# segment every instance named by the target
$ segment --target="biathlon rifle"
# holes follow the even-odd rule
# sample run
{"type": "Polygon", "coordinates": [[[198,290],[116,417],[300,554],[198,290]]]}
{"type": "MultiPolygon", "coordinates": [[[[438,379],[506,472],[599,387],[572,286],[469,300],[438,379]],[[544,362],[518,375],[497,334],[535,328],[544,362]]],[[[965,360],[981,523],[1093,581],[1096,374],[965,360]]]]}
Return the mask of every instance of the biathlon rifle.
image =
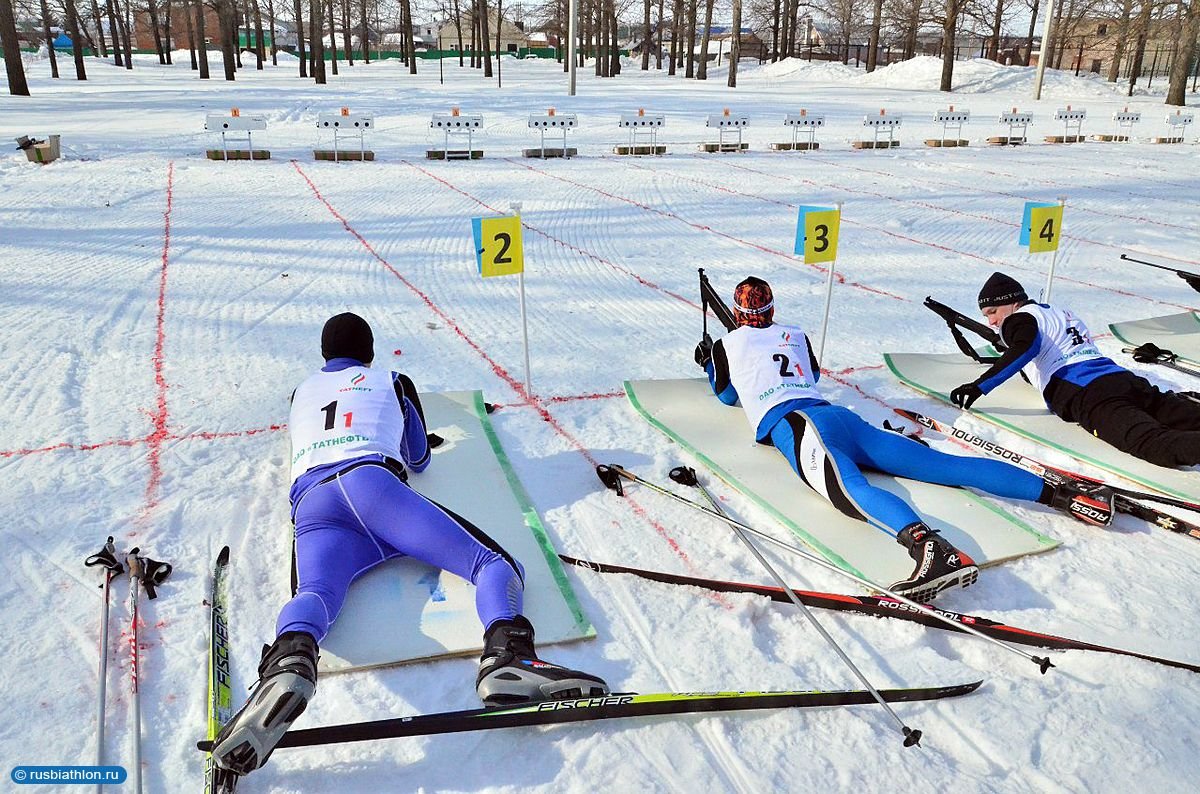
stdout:
{"type": "Polygon", "coordinates": [[[1183,280],[1191,287],[1198,292],[1200,292],[1200,274],[1193,273],[1168,266],[1132,258],[1124,254],[1119,257],[1122,260],[1144,265],[1174,273],[1183,280]]]}
{"type": "Polygon", "coordinates": [[[990,363],[996,361],[998,357],[981,356],[963,335],[962,330],[968,330],[982,338],[998,351],[1002,352],[1007,348],[999,333],[988,326],[965,315],[948,306],[937,301],[928,296],[923,304],[945,321],[959,349],[970,358],[980,363],[990,363]]]}
{"type": "Polygon", "coordinates": [[[703,268],[698,268],[702,309],[704,316],[704,332],[707,337],[707,310],[712,309],[714,315],[728,331],[733,331],[738,327],[731,311],[714,289],[708,279],[703,268]]]}

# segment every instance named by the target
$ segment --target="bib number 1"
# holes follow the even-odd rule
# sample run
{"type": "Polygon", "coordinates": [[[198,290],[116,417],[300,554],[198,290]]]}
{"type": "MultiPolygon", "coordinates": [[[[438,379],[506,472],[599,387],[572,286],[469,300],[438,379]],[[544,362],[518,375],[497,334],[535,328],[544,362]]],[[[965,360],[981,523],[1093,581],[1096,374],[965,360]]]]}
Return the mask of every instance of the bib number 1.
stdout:
{"type": "MultiPolygon", "coordinates": [[[[329,431],[334,429],[337,415],[337,408],[338,402],[335,400],[320,409],[325,414],[324,430],[329,431]]],[[[344,415],[344,428],[351,429],[353,412],[346,412],[344,415]]]]}

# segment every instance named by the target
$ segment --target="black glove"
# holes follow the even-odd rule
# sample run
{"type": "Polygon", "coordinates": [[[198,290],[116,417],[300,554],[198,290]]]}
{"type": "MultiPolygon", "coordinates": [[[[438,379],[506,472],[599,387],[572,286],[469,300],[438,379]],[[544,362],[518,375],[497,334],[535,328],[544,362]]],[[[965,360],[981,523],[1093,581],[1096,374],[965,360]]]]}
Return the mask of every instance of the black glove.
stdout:
{"type": "Polygon", "coordinates": [[[955,388],[950,394],[950,399],[953,404],[962,409],[969,410],[975,401],[984,394],[976,383],[968,383],[955,388]]]}
{"type": "Polygon", "coordinates": [[[702,339],[697,345],[694,352],[694,359],[698,366],[703,369],[707,369],[708,364],[712,361],[713,340],[709,334],[705,333],[702,339]]]}
{"type": "Polygon", "coordinates": [[[1165,364],[1173,361],[1178,357],[1171,351],[1162,349],[1152,342],[1147,342],[1127,352],[1130,352],[1134,360],[1140,363],[1160,363],[1165,364]]]}
{"type": "Polygon", "coordinates": [[[444,443],[444,439],[436,433],[427,433],[427,444],[429,448],[436,448],[444,443]]]}

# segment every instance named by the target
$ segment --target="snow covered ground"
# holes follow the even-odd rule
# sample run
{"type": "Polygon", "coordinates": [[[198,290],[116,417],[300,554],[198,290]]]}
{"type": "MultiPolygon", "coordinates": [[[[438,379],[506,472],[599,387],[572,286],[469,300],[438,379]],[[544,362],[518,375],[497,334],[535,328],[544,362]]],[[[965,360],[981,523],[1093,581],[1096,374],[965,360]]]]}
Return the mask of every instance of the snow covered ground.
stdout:
{"type": "MultiPolygon", "coordinates": [[[[1143,110],[1139,136],[1163,134],[1161,96],[1134,96],[1094,78],[1051,75],[1043,102],[1030,101],[1030,73],[973,62],[958,65],[966,97],[935,92],[937,62],[918,60],[867,77],[835,65],[792,63],[745,69],[736,93],[718,70],[706,85],[634,70],[607,82],[583,73],[574,99],[555,63],[504,61],[504,89],[447,61],[444,87],[429,62],[414,79],[396,61],[346,68],[324,88],[294,77],[293,64],[240,72],[237,84],[194,79],[183,52],[169,69],[144,60],[133,73],[89,60],[89,82],[50,81],[46,61],[32,61],[30,99],[0,95],[0,136],[62,134],[64,160],[40,169],[13,152],[0,159],[0,376],[9,395],[0,434],[0,502],[5,508],[0,603],[9,649],[0,683],[0,756],[8,765],[92,762],[99,575],[81,563],[110,534],[176,566],[174,576],[144,613],[144,762],[148,792],[199,790],[209,567],[222,544],[233,546],[232,625],[238,691],[247,686],[288,590],[287,395],[319,361],[318,331],[329,314],[354,309],[375,326],[378,365],[404,369],[426,390],[484,389],[500,436],[560,551],[605,561],[743,581],[768,581],[725,528],[643,491],[623,501],[598,486],[592,463],[615,461],[657,480],[686,457],[636,415],[620,393],[623,379],[690,377],[700,328],[695,269],[703,266],[724,293],[747,273],[772,281],[781,318],[818,327],[824,276],[791,254],[797,204],[846,203],[826,361],[829,395],[878,422],[892,414],[880,400],[954,420],[954,413],[899,386],[880,365],[883,350],[952,351],[944,326],[919,304],[927,294],[967,309],[986,275],[1001,268],[1038,290],[1049,262],[1016,245],[1023,201],[1069,198],[1055,297],[1103,332],[1107,322],[1175,313],[1195,304],[1195,294],[1171,275],[1118,262],[1124,251],[1193,269],[1200,267],[1200,149],[1143,145],[982,147],[999,110],[1018,106],[1038,116],[1030,137],[1061,133],[1049,117],[1067,103],[1089,110],[1085,132],[1108,132],[1113,110],[1143,110]],[[477,277],[468,219],[523,202],[534,396],[524,396],[516,280],[477,277]],[[374,164],[313,163],[316,113],[346,107],[378,115],[374,164]],[[210,163],[203,115],[232,107],[269,116],[271,162],[210,163]],[[485,115],[482,162],[427,162],[428,116],[454,105],[485,115]],[[580,113],[576,160],[522,161],[527,113],[551,107],[580,113]],[[617,115],[641,108],[667,114],[667,158],[616,159],[617,115]],[[705,116],[726,107],[751,115],[750,152],[737,157],[696,154],[705,116]],[[780,119],[802,107],[828,116],[818,154],[768,153],[766,143],[790,138],[780,119]],[[863,115],[883,109],[906,116],[898,151],[852,152],[863,115]],[[939,133],[930,118],[949,103],[972,109],[971,148],[936,152],[919,143],[939,133]]],[[[1193,674],[1109,656],[1067,652],[1049,676],[980,642],[901,623],[821,614],[824,623],[879,687],[987,680],[970,698],[897,707],[926,736],[924,750],[906,750],[878,708],[582,725],[280,752],[244,784],[245,792],[510,791],[1192,791],[1200,767],[1195,728],[1200,692],[1193,674]]],[[[575,570],[568,572],[599,638],[545,651],[547,658],[595,671],[623,690],[856,688],[858,683],[792,608],[575,570]]],[[[1112,531],[1092,530],[1040,507],[1004,505],[1065,545],[985,572],[976,588],[946,595],[940,605],[1050,632],[1197,662],[1197,542],[1122,517],[1112,531]]],[[[300,726],[474,707],[474,662],[459,659],[325,679],[300,726]]],[[[122,646],[111,667],[107,758],[130,763],[126,654],[122,646]]],[[[816,568],[772,555],[794,586],[845,592],[845,582],[816,568]]],[[[733,514],[772,531],[769,517],[717,483],[733,514]]],[[[1055,461],[1053,455],[998,435],[1002,442],[1055,461]]],[[[1100,347],[1122,362],[1119,343],[1105,335],[1100,347]]],[[[1157,369],[1156,382],[1191,386],[1157,369]]]]}

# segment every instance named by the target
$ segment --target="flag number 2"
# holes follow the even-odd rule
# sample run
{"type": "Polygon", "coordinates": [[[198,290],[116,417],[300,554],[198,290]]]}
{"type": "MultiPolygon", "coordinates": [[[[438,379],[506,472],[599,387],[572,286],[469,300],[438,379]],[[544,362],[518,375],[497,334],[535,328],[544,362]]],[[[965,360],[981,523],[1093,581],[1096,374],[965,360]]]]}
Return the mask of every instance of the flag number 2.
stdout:
{"type": "MultiPolygon", "coordinates": [[[[335,400],[320,409],[325,415],[324,429],[328,431],[334,429],[337,413],[337,401],[335,400]]],[[[346,412],[344,415],[344,427],[349,429],[352,425],[352,412],[346,412]]]]}
{"type": "Polygon", "coordinates": [[[510,234],[506,232],[501,232],[496,234],[495,241],[500,242],[502,245],[493,262],[498,265],[505,264],[511,264],[513,260],[507,255],[512,242],[510,234]]]}

